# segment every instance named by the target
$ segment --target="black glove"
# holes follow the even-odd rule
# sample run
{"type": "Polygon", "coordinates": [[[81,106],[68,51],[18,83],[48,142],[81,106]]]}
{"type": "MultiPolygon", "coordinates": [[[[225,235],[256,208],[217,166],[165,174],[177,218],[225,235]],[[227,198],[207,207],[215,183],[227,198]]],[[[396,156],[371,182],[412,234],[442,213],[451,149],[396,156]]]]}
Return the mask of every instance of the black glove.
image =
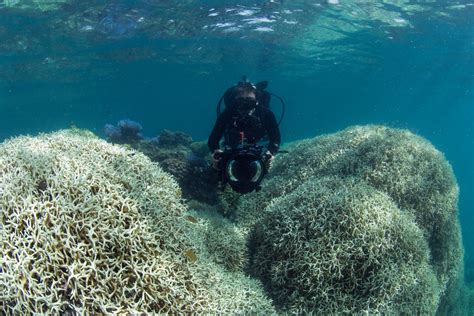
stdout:
{"type": "Polygon", "coordinates": [[[213,168],[217,170],[219,166],[219,162],[222,157],[223,151],[220,149],[215,149],[212,155],[213,161],[213,165],[212,163],[213,168]]]}

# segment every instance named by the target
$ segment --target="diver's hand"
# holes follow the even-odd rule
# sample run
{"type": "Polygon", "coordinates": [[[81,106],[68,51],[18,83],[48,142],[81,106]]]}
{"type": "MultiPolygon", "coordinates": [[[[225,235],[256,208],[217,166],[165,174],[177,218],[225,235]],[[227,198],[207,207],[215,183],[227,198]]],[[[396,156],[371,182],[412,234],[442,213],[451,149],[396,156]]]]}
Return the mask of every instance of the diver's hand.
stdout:
{"type": "Polygon", "coordinates": [[[217,170],[219,166],[219,162],[222,156],[223,152],[221,149],[215,149],[212,155],[213,161],[212,167],[217,170]]]}
{"type": "Polygon", "coordinates": [[[264,155],[264,163],[267,171],[270,170],[271,167],[273,163],[274,159],[274,155],[268,150],[267,150],[264,155]]]}

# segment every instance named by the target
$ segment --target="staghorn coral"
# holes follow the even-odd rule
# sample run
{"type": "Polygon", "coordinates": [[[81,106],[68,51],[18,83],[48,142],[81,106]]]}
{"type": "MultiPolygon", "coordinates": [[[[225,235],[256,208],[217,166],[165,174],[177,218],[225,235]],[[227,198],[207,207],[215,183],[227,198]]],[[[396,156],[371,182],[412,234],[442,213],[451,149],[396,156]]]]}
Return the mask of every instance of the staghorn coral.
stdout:
{"type": "Polygon", "coordinates": [[[277,155],[271,170],[262,183],[262,190],[257,193],[249,193],[244,199],[240,199],[238,203],[232,203],[236,209],[236,220],[242,225],[248,228],[255,224],[261,217],[261,211],[270,203],[273,198],[281,196],[291,192],[308,179],[315,175],[330,175],[336,172],[332,166],[342,158],[351,153],[352,149],[358,145],[356,141],[350,141],[350,137],[343,131],[335,134],[325,135],[310,139],[300,141],[287,145],[284,149],[290,152],[285,155],[277,155]]]}
{"type": "Polygon", "coordinates": [[[246,243],[246,237],[243,231],[237,226],[211,208],[206,209],[198,209],[187,218],[191,222],[196,221],[196,226],[197,232],[202,238],[203,246],[213,262],[223,266],[226,270],[234,272],[243,271],[248,262],[248,251],[246,243]]]}
{"type": "Polygon", "coordinates": [[[181,203],[181,193],[176,181],[142,154],[109,144],[94,137],[67,131],[37,136],[13,138],[0,146],[0,226],[2,234],[1,244],[3,255],[0,274],[0,308],[5,314],[62,313],[94,314],[99,313],[187,313],[195,312],[210,313],[242,313],[247,312],[270,313],[274,311],[268,299],[263,295],[259,283],[240,274],[228,273],[210,260],[193,230],[192,223],[185,218],[186,207],[181,203]]]}
{"type": "Polygon", "coordinates": [[[252,244],[251,271],[263,280],[272,296],[284,312],[296,313],[307,312],[324,315],[331,314],[434,314],[439,303],[440,287],[430,263],[429,250],[422,230],[417,227],[411,214],[401,211],[389,196],[356,178],[324,177],[310,179],[291,193],[273,200],[264,212],[264,218],[254,229],[251,235],[252,244]]]}
{"type": "MultiPolygon", "coordinates": [[[[402,211],[412,215],[414,221],[421,230],[429,247],[431,268],[435,273],[441,295],[441,304],[451,300],[457,287],[457,280],[462,279],[463,248],[461,242],[461,235],[457,213],[458,187],[451,167],[443,155],[426,140],[408,131],[380,126],[369,125],[352,127],[337,133],[297,142],[288,146],[290,154],[278,156],[260,192],[252,193],[232,204],[237,210],[235,219],[245,230],[249,230],[263,218],[262,210],[273,202],[275,198],[289,194],[314,177],[334,176],[339,178],[354,177],[363,180],[374,188],[387,194],[402,211]]],[[[228,208],[229,203],[221,203],[228,208]]]]}
{"type": "Polygon", "coordinates": [[[375,133],[357,147],[351,163],[344,162],[339,169],[344,173],[352,174],[359,178],[363,179],[376,188],[388,194],[397,204],[400,208],[414,214],[416,222],[423,230],[429,245],[433,263],[437,276],[444,288],[449,287],[449,282],[457,280],[463,259],[463,249],[461,243],[461,232],[459,222],[457,217],[459,189],[451,167],[442,153],[437,150],[425,139],[409,132],[410,131],[377,127],[372,129],[375,133]]]}
{"type": "Polygon", "coordinates": [[[316,176],[335,176],[342,177],[353,176],[364,180],[375,188],[388,194],[396,203],[398,207],[414,215],[416,224],[423,229],[425,238],[428,242],[433,265],[442,289],[453,287],[449,283],[458,279],[463,256],[459,223],[457,216],[457,201],[459,190],[451,167],[442,153],[435,149],[427,140],[408,131],[380,126],[369,125],[352,127],[337,133],[298,142],[287,147],[291,154],[277,157],[273,167],[260,192],[250,194],[244,199],[240,199],[237,208],[238,223],[248,228],[258,222],[261,217],[261,211],[276,197],[290,193],[310,178],[316,176]]]}
{"type": "MultiPolygon", "coordinates": [[[[241,200],[242,194],[235,191],[229,186],[225,186],[224,190],[219,191],[217,195],[217,202],[219,212],[224,216],[234,221],[238,220],[239,224],[242,228],[246,229],[251,225],[243,225],[242,213],[237,213],[238,206],[242,207],[243,201],[241,200]]],[[[241,207],[240,211],[244,211],[241,207]]],[[[253,224],[256,221],[252,221],[253,224]]],[[[249,212],[248,211],[247,216],[249,212]]]]}
{"type": "Polygon", "coordinates": [[[221,214],[216,206],[199,202],[195,200],[191,200],[186,203],[190,211],[186,218],[191,222],[196,223],[195,232],[198,236],[203,236],[203,238],[197,238],[202,241],[201,245],[205,250],[204,252],[208,253],[211,260],[216,263],[223,266],[226,270],[235,272],[239,271],[243,271],[248,262],[248,251],[246,243],[246,235],[242,229],[230,221],[221,214]]]}

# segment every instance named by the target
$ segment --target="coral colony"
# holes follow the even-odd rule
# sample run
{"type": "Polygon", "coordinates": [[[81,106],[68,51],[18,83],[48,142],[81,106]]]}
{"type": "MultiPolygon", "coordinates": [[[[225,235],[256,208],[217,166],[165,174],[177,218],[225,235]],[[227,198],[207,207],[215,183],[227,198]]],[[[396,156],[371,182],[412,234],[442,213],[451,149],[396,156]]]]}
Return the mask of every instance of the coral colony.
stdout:
{"type": "Polygon", "coordinates": [[[139,123],[126,119],[120,121],[115,125],[107,124],[104,128],[104,132],[109,142],[120,144],[126,144],[148,156],[153,162],[158,162],[163,170],[173,175],[175,179],[179,184],[185,198],[190,199],[195,199],[204,202],[213,203],[217,203],[217,194],[216,187],[217,179],[211,169],[208,168],[210,161],[206,160],[208,157],[208,151],[206,142],[194,142],[190,135],[180,132],[175,132],[164,129],[157,137],[150,138],[144,137],[141,133],[142,127],[139,123]]]}
{"type": "MultiPolygon", "coordinates": [[[[445,314],[457,302],[462,270],[463,251],[457,214],[458,187],[450,165],[442,154],[426,140],[405,130],[370,125],[352,127],[337,133],[305,140],[286,146],[292,154],[278,156],[260,192],[241,196],[224,191],[213,202],[203,203],[200,195],[185,202],[175,176],[163,170],[162,166],[176,167],[180,159],[199,165],[206,146],[167,130],[159,142],[137,138],[141,127],[128,121],[108,128],[110,141],[130,134],[137,147],[111,144],[85,131],[69,130],[29,137],[13,138],[0,145],[0,202],[3,258],[0,274],[0,307],[4,314],[61,313],[97,314],[102,313],[157,313],[266,314],[311,313],[322,315],[335,314],[395,314],[424,315],[445,314]]],[[[192,177],[188,184],[201,175],[184,172],[181,177],[192,177]]]]}
{"type": "MultiPolygon", "coordinates": [[[[80,314],[114,313],[188,313],[192,312],[231,313],[250,311],[261,313],[274,311],[259,282],[244,275],[226,270],[225,264],[215,263],[206,246],[206,220],[197,220],[187,213],[186,207],[182,204],[180,188],[173,178],[142,154],[113,145],[95,137],[66,131],[34,137],[19,137],[3,143],[0,148],[0,162],[2,173],[0,177],[2,219],[2,233],[1,310],[9,314],[52,313],[76,312],[80,314]]],[[[233,251],[227,246],[222,251],[233,251]]]]}
{"type": "Polygon", "coordinates": [[[104,132],[110,142],[121,144],[134,143],[139,141],[143,139],[143,136],[141,134],[142,126],[137,122],[127,119],[123,119],[118,122],[116,126],[110,124],[106,124],[104,128],[104,132]]]}
{"type": "Polygon", "coordinates": [[[262,280],[276,304],[286,311],[314,311],[318,314],[331,314],[343,311],[349,313],[430,314],[456,303],[455,294],[462,279],[463,251],[457,212],[458,187],[451,167],[443,155],[426,140],[407,131],[379,126],[358,126],[336,133],[302,141],[286,147],[293,155],[282,155],[276,162],[263,189],[257,194],[253,193],[233,205],[239,223],[252,231],[252,250],[250,267],[254,275],[262,280]]]}

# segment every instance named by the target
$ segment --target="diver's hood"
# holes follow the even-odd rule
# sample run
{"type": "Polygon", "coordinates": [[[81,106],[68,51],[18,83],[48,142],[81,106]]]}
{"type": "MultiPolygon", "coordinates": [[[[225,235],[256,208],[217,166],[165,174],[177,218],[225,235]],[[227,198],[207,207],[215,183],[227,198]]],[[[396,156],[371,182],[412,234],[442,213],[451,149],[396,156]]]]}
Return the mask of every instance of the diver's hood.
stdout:
{"type": "Polygon", "coordinates": [[[261,81],[254,85],[248,80],[246,76],[242,76],[242,81],[240,81],[235,85],[227,89],[218,101],[216,111],[218,117],[221,113],[222,103],[224,102],[224,107],[231,107],[233,106],[238,93],[238,89],[244,85],[249,85],[256,90],[258,105],[269,109],[270,107],[271,96],[276,97],[280,102],[282,106],[282,109],[280,117],[278,121],[278,125],[280,125],[283,119],[285,111],[285,103],[281,97],[273,93],[266,91],[266,89],[268,86],[268,81],[261,81]]]}

